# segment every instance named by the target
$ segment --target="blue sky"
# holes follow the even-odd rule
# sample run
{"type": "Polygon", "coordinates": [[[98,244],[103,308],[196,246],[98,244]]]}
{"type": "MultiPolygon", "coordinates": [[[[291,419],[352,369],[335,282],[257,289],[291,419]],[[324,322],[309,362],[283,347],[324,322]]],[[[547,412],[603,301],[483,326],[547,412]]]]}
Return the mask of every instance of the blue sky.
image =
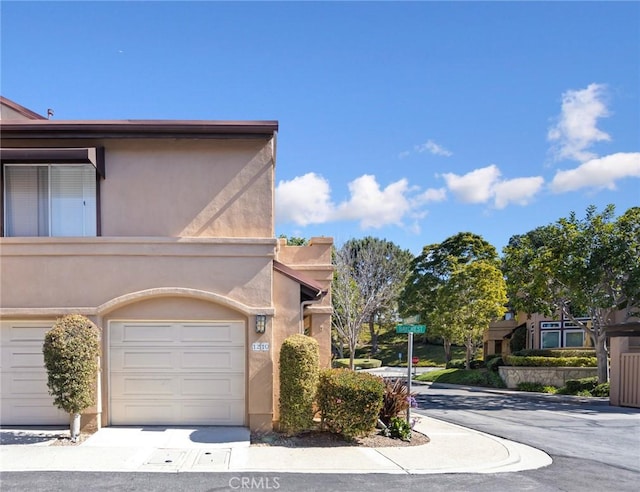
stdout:
{"type": "Polygon", "coordinates": [[[279,120],[276,174],[277,233],[302,237],[333,236],[338,245],[351,238],[369,235],[388,239],[416,254],[425,246],[465,230],[479,234],[501,251],[510,237],[567,216],[572,210],[582,217],[587,206],[615,203],[617,214],[640,204],[640,3],[634,2],[100,2],[19,2],[1,1],[1,94],[41,114],[53,107],[56,119],[144,119],[279,120]]]}

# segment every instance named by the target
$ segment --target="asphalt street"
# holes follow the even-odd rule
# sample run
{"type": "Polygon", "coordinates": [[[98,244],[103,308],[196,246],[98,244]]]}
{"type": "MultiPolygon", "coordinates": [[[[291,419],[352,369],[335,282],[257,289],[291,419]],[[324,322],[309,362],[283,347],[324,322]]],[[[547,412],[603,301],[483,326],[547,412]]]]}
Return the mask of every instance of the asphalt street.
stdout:
{"type": "Polygon", "coordinates": [[[605,402],[587,403],[559,401],[553,398],[507,395],[472,389],[415,386],[419,407],[415,412],[437,418],[543,449],[553,457],[553,464],[543,468],[522,472],[487,474],[451,474],[433,475],[248,473],[244,474],[218,473],[144,473],[10,472],[0,474],[2,492],[11,491],[95,490],[100,491],[217,491],[252,490],[369,492],[373,489],[377,491],[508,491],[637,491],[640,480],[640,410],[611,407],[605,402]]]}

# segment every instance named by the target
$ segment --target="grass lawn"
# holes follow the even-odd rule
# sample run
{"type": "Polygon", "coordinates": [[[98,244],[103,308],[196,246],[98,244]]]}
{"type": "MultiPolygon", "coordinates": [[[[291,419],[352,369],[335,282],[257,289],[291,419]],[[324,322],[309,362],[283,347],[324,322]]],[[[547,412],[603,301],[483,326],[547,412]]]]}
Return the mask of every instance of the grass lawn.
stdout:
{"type": "Polygon", "coordinates": [[[483,369],[466,370],[464,369],[442,369],[418,375],[416,379],[420,381],[435,382],[453,384],[502,388],[506,387],[497,373],[483,369]]]}
{"type": "MultiPolygon", "coordinates": [[[[372,357],[382,360],[382,366],[406,366],[407,362],[408,334],[395,334],[395,327],[391,327],[381,332],[378,339],[378,352],[372,357]],[[398,356],[399,352],[403,355],[401,361],[398,356]]],[[[429,367],[445,367],[445,362],[444,347],[440,344],[428,344],[423,343],[424,335],[414,335],[413,356],[419,358],[418,366],[429,367]]],[[[360,339],[360,347],[356,351],[356,357],[363,358],[371,357],[371,341],[368,327],[364,327],[360,339]]],[[[465,358],[465,348],[454,346],[452,349],[452,359],[456,359],[465,358]]]]}

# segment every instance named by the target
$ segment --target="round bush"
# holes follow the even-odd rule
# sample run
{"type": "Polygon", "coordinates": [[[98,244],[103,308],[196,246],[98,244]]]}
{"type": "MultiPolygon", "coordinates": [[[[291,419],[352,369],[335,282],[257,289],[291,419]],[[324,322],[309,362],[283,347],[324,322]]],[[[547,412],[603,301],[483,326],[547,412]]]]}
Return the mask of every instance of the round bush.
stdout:
{"type": "Polygon", "coordinates": [[[366,373],[353,371],[346,369],[329,369],[321,372],[318,388],[318,403],[322,416],[322,422],[331,431],[350,438],[366,434],[375,428],[383,402],[385,386],[382,378],[366,373]]]}
{"type": "Polygon", "coordinates": [[[95,403],[95,387],[100,349],[99,337],[101,331],[87,318],[80,315],[69,315],[58,319],[52,328],[46,333],[43,348],[45,366],[48,373],[47,385],[57,407],[71,414],[78,414],[95,403]]]}

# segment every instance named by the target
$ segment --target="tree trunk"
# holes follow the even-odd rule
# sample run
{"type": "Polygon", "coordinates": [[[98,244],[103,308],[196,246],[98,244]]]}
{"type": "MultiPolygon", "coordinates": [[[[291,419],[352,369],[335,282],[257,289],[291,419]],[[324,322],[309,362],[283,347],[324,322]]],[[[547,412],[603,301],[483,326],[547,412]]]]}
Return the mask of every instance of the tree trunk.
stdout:
{"type": "Polygon", "coordinates": [[[355,370],[354,357],[355,359],[355,344],[351,344],[350,342],[349,352],[350,350],[350,360],[349,367],[352,371],[355,370]]]}
{"type": "Polygon", "coordinates": [[[605,345],[606,339],[606,335],[598,335],[595,345],[597,364],[598,384],[606,383],[609,379],[608,360],[608,356],[605,345]]]}
{"type": "Polygon", "coordinates": [[[470,363],[472,356],[473,350],[473,346],[472,344],[468,339],[465,344],[466,348],[466,352],[465,367],[468,371],[470,368],[470,363]]]}
{"type": "Polygon", "coordinates": [[[375,325],[373,317],[369,320],[369,328],[371,340],[371,356],[374,357],[378,350],[378,334],[375,329],[375,325]]]}
{"type": "Polygon", "coordinates": [[[74,413],[71,420],[70,425],[70,431],[71,441],[75,443],[78,439],[80,434],[80,429],[81,413],[74,413]]]}
{"type": "Polygon", "coordinates": [[[445,337],[443,337],[443,344],[445,355],[445,365],[447,365],[451,360],[451,350],[452,344],[451,340],[445,337]]]}

